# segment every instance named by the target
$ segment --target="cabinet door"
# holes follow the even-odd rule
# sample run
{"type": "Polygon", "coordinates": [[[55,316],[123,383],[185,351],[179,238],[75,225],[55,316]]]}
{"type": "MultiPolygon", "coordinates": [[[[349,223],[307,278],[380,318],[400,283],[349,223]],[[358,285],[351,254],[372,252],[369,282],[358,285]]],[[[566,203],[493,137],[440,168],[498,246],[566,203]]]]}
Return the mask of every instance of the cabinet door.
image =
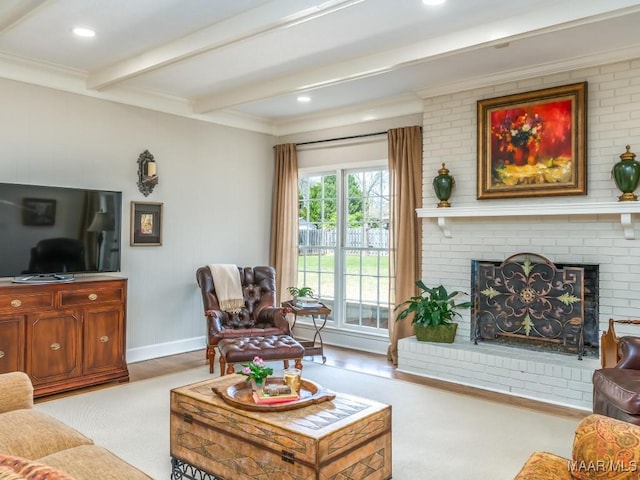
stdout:
{"type": "Polygon", "coordinates": [[[8,316],[0,317],[0,373],[5,373],[15,371],[24,371],[24,338],[25,318],[21,315],[16,316],[8,316]]]}
{"type": "Polygon", "coordinates": [[[107,306],[87,308],[84,314],[84,374],[96,373],[115,368],[119,369],[125,367],[124,342],[124,315],[121,305],[107,306]]]}
{"type": "Polygon", "coordinates": [[[31,377],[34,385],[76,377],[81,374],[81,336],[82,320],[79,312],[72,310],[61,310],[29,315],[27,326],[27,372],[31,377]]]}

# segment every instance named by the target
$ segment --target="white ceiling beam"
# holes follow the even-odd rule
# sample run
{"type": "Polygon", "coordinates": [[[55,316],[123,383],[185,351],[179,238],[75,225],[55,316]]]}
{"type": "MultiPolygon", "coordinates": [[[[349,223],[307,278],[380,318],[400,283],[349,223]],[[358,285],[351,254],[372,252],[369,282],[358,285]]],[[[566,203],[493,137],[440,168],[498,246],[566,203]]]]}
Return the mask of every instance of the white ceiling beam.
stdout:
{"type": "Polygon", "coordinates": [[[455,32],[412,45],[370,55],[313,70],[247,85],[194,99],[194,112],[203,113],[275,97],[311,91],[317,88],[326,87],[392,71],[452,54],[485,47],[492,44],[498,45],[506,41],[533,36],[591,23],[595,21],[629,14],[640,10],[640,6],[622,8],[613,12],[607,11],[599,1],[583,1],[583,8],[578,11],[572,6],[565,6],[562,10],[555,6],[550,10],[540,9],[512,19],[504,19],[460,32],[455,32]],[[502,31],[502,38],[495,38],[495,31],[502,31]]]}
{"type": "Polygon", "coordinates": [[[180,61],[236,43],[317,18],[360,3],[367,0],[328,0],[317,6],[300,10],[295,0],[274,0],[249,11],[205,28],[172,42],[150,50],[144,53],[89,74],[87,84],[88,89],[102,89],[111,85],[142,74],[180,61]]]}
{"type": "Polygon", "coordinates": [[[18,8],[12,9],[5,14],[0,16],[0,35],[7,32],[27,19],[33,14],[44,7],[48,4],[53,3],[54,0],[21,0],[19,4],[18,8]]]}

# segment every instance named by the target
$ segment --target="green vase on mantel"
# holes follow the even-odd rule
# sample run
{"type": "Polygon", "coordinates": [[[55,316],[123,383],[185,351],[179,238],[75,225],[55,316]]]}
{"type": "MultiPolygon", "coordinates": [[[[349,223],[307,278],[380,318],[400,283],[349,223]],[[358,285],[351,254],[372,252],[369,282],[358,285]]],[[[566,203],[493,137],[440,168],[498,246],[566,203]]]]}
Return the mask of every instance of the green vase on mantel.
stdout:
{"type": "Polygon", "coordinates": [[[630,151],[630,145],[626,145],[626,152],[620,155],[620,161],[613,166],[612,175],[618,188],[624,193],[618,197],[619,201],[636,201],[638,197],[633,193],[636,189],[640,181],[640,163],[635,160],[636,154],[630,151]]]}
{"type": "Polygon", "coordinates": [[[451,196],[455,182],[454,178],[449,174],[449,170],[445,167],[445,163],[442,163],[442,168],[438,170],[438,175],[433,180],[433,186],[436,196],[441,201],[437,204],[438,208],[445,207],[450,207],[451,205],[448,200],[451,196]]]}

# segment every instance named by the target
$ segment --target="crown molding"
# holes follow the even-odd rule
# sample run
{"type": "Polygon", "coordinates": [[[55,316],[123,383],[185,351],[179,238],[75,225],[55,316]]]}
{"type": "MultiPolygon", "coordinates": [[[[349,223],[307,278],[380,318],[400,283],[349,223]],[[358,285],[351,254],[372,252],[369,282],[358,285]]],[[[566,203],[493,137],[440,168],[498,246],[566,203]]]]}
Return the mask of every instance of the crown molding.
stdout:
{"type": "Polygon", "coordinates": [[[417,90],[415,94],[424,99],[444,95],[511,82],[587,68],[634,59],[640,57],[640,43],[621,49],[617,49],[590,55],[536,65],[524,68],[483,76],[474,77],[456,82],[450,82],[417,90]]]}
{"type": "Polygon", "coordinates": [[[412,94],[408,94],[352,107],[345,109],[336,109],[317,114],[297,118],[274,123],[275,135],[282,136],[351,125],[414,114],[423,113],[423,100],[412,94]]]}
{"type": "Polygon", "coordinates": [[[201,114],[194,113],[191,102],[187,99],[158,92],[129,87],[115,87],[102,91],[87,89],[86,84],[88,76],[87,72],[57,65],[33,60],[0,52],[0,77],[6,79],[35,85],[65,92],[175,115],[211,123],[267,134],[274,135],[273,123],[269,121],[237,112],[226,110],[201,114]]]}

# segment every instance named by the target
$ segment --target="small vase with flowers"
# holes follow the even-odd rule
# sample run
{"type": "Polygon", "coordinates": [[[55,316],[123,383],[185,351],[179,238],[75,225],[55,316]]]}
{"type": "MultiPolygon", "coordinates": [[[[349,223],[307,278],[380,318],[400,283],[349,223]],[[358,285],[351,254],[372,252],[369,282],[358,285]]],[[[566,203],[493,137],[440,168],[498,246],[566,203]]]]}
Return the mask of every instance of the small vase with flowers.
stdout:
{"type": "Polygon", "coordinates": [[[273,369],[267,366],[264,360],[260,356],[255,356],[251,362],[242,365],[242,370],[235,372],[247,377],[247,382],[250,382],[254,390],[261,389],[266,379],[266,378],[273,374],[273,369]]]}

